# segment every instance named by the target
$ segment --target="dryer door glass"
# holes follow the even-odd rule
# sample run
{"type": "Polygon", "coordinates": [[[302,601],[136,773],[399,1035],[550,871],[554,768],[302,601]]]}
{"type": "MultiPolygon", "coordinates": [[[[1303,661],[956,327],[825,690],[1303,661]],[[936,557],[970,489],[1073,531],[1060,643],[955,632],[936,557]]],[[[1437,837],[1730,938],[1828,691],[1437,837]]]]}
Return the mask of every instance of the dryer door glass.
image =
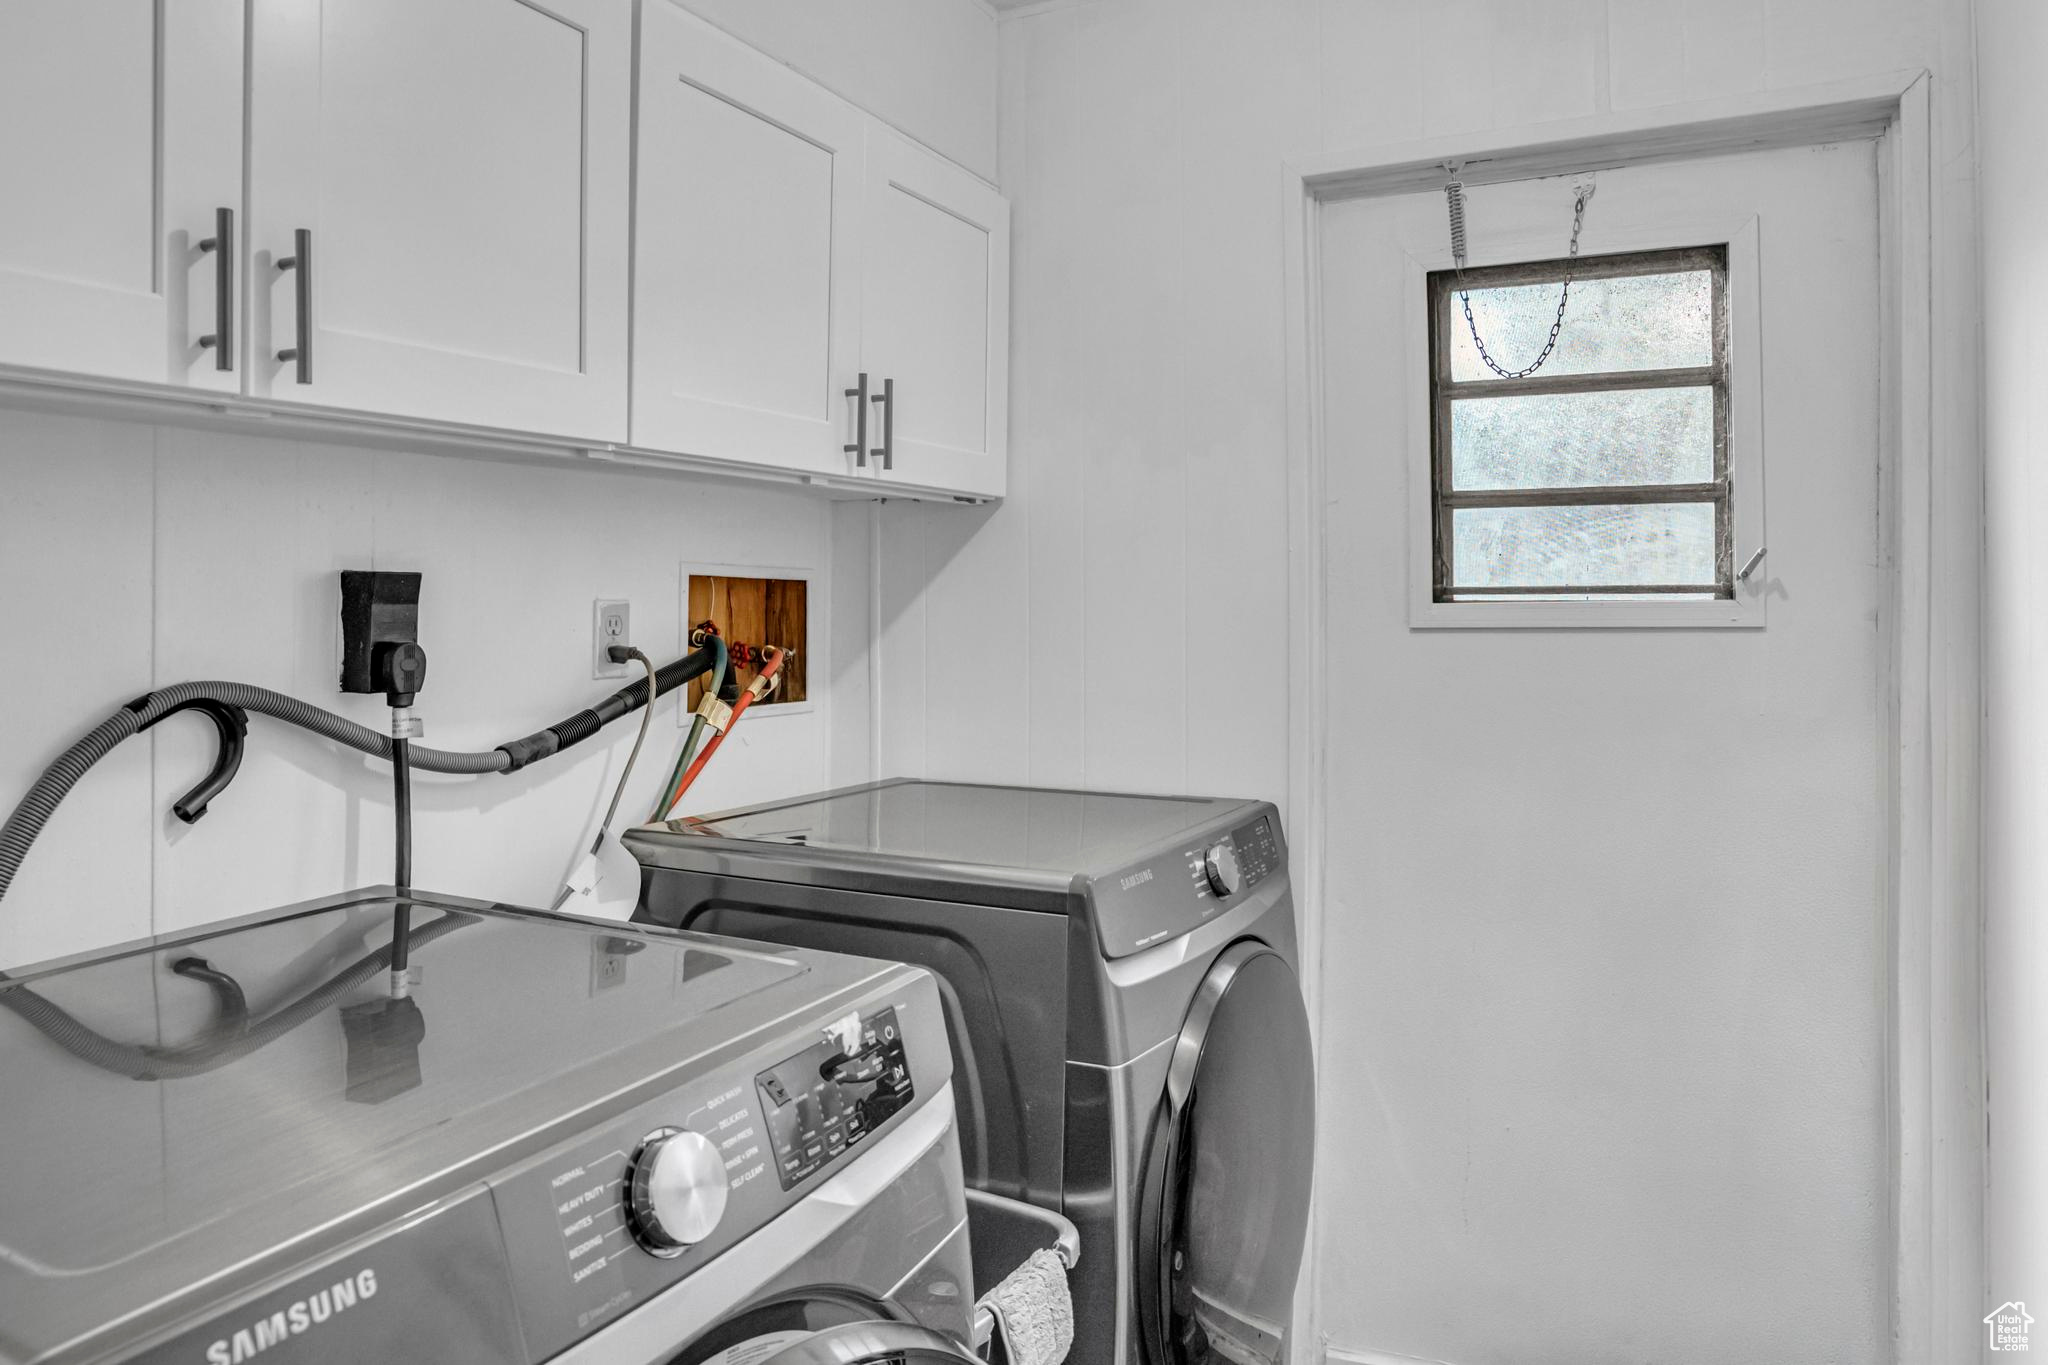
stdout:
{"type": "Polygon", "coordinates": [[[1306,1011],[1294,971],[1278,952],[1248,940],[1220,955],[1198,992],[1175,1049],[1165,1099],[1151,1135],[1139,1225],[1139,1308],[1149,1365],[1275,1365],[1281,1356],[1305,1239],[1314,1151],[1314,1074],[1306,1011]]]}

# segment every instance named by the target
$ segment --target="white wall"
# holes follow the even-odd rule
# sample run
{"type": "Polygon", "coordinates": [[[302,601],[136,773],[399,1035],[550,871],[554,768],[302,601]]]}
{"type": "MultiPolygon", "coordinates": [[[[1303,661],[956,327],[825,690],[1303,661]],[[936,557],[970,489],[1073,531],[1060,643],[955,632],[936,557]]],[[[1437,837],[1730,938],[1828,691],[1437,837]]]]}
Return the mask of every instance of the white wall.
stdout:
{"type": "Polygon", "coordinates": [[[996,15],[982,0],[680,0],[685,7],[801,71],[838,94],[987,179],[996,176],[996,15]]]}
{"type": "MultiPolygon", "coordinates": [[[[1026,10],[1002,23],[1001,186],[1013,202],[1012,497],[994,512],[893,506],[885,511],[883,768],[910,773],[1284,797],[1287,789],[1285,433],[1280,161],[1288,156],[1927,67],[1935,73],[1936,297],[1943,345],[1967,345],[1974,314],[1971,50],[1966,0],[1080,0],[1026,10]]],[[[1351,1163],[1341,1134],[1325,1134],[1319,1210],[1335,1237],[1374,1238],[1362,1191],[1389,1175],[1351,1163]]],[[[1368,1354],[1391,1345],[1349,1284],[1326,1275],[1317,1287],[1334,1347],[1368,1354]]],[[[1475,1303],[1491,1346],[1453,1365],[1564,1359],[1521,1335],[1518,1318],[1475,1303]]],[[[1871,1247],[1871,1276],[1889,1275],[1889,1248],[1871,1247]]],[[[1642,1208],[1642,1240],[1655,1243],[1658,1211],[1642,1208]]],[[[1347,678],[1333,678],[1333,705],[1355,695],[1347,678]]],[[[1467,1041],[1480,1052],[1509,1041],[1481,1034],[1467,1041]]],[[[1687,1343],[1698,1358],[1713,1355],[1712,1339],[1687,1343]]],[[[1599,951],[1594,937],[1559,951],[1599,951]]]]}
{"type": "MultiPolygon", "coordinates": [[[[0,790],[9,806],[44,764],[118,706],[159,684],[212,677],[267,685],[383,729],[382,698],[337,694],[337,571],[345,567],[422,570],[421,630],[430,670],[418,707],[433,747],[483,750],[561,719],[623,684],[590,677],[592,599],[630,598],[637,640],[659,663],[680,655],[683,560],[809,566],[819,570],[813,666],[820,703],[810,716],[755,714],[707,771],[692,799],[698,810],[821,786],[834,778],[827,740],[840,673],[851,670],[864,688],[865,662],[832,629],[841,611],[865,621],[865,574],[841,585],[829,504],[791,491],[581,465],[530,465],[366,450],[0,410],[0,638],[8,641],[0,707],[17,720],[0,737],[0,790]]],[[[196,826],[175,821],[168,805],[208,770],[211,726],[186,716],[126,743],[81,783],[34,848],[0,910],[0,964],[14,964],[391,879],[388,767],[279,723],[255,716],[242,773],[196,826]]],[[[609,796],[635,729],[624,721],[561,756],[514,775],[416,779],[416,885],[460,894],[546,904],[609,796]]],[[[643,819],[681,739],[673,698],[659,706],[624,812],[643,819]]],[[[855,519],[839,560],[864,557],[864,525],[855,519]]],[[[865,736],[857,706],[848,727],[865,736]]]]}
{"type": "Polygon", "coordinates": [[[898,772],[1284,796],[1285,442],[1279,171],[1284,156],[1588,115],[1927,66],[1940,77],[1944,227],[1969,214],[1969,164],[1954,155],[1969,126],[1967,0],[1457,0],[1082,0],[1024,10],[1002,21],[1001,189],[1013,200],[1011,498],[993,513],[903,506],[888,510],[886,766],[898,772]],[[984,663],[993,648],[1023,662],[1000,671],[984,663]]]}
{"type": "Polygon", "coordinates": [[[2048,1294],[2048,1031],[2048,839],[2048,631],[2042,619],[2042,592],[2048,581],[2048,480],[2044,480],[2048,400],[2039,369],[2048,349],[2048,93],[2041,76],[2048,49],[2048,10],[2033,0],[1982,0],[1979,17],[1987,469],[1987,724],[1985,960],[1990,1114],[1987,1220],[1989,1305],[2029,1299],[2038,1318],[2048,1294]]]}

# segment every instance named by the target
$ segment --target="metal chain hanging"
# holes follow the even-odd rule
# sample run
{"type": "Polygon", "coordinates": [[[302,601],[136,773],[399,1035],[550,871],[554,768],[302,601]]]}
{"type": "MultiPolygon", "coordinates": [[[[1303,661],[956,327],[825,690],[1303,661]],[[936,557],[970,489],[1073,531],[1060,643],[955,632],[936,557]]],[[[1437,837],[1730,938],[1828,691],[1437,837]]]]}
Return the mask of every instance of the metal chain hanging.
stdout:
{"type": "MultiPolygon", "coordinates": [[[[1574,212],[1565,274],[1555,317],[1545,344],[1536,359],[1525,368],[1511,371],[1503,367],[1489,352],[1479,334],[1462,274],[1466,256],[1466,240],[1462,182],[1452,178],[1445,186],[1448,206],[1451,240],[1460,302],[1475,347],[1480,358],[1496,376],[1511,380],[1529,377],[1542,367],[1555,349],[1567,308],[1586,205],[1595,190],[1590,183],[1580,185],[1575,192],[1574,212]]],[[[1447,165],[1454,175],[1456,168],[1447,165]]]]}

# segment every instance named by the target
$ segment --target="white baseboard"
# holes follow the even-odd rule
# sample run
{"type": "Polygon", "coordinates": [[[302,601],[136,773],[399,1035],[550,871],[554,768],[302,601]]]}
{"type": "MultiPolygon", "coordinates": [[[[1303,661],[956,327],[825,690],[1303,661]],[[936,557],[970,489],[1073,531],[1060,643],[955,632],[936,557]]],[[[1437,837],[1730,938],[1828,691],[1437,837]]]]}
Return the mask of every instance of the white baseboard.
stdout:
{"type": "Polygon", "coordinates": [[[1449,1363],[1434,1359],[1366,1349],[1342,1347],[1325,1341],[1323,1354],[1325,1361],[1332,1365],[1447,1365],[1449,1363]]]}

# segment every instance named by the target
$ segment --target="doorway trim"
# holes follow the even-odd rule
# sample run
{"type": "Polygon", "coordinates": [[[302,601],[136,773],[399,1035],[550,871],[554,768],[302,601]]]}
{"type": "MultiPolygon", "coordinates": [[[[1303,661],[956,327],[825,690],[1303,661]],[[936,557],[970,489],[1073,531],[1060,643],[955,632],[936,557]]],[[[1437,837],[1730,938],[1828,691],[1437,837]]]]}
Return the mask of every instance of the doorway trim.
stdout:
{"type": "MultiPolygon", "coordinates": [[[[1968,406],[1977,390],[1967,345],[1936,345],[1931,76],[1913,70],[1840,83],[1560,122],[1533,138],[1527,130],[1430,139],[1287,161],[1282,172],[1288,426],[1289,586],[1289,821],[1295,850],[1302,954],[1311,1020],[1321,1023],[1327,832],[1327,584],[1318,210],[1325,201],[1439,190],[1451,159],[1468,185],[1853,139],[1878,141],[1881,311],[1881,553],[1891,581],[1883,622],[1889,646],[1887,941],[1885,1070],[1893,1359],[1918,1362],[1975,1360],[1983,1291],[1983,1080],[1980,947],[1982,455],[1968,406]]],[[[1324,1365],[1321,1291],[1313,1276],[1298,1296],[1290,1333],[1290,1365],[1324,1365]]],[[[1319,1236],[1312,1204],[1310,1244],[1319,1236]]]]}

